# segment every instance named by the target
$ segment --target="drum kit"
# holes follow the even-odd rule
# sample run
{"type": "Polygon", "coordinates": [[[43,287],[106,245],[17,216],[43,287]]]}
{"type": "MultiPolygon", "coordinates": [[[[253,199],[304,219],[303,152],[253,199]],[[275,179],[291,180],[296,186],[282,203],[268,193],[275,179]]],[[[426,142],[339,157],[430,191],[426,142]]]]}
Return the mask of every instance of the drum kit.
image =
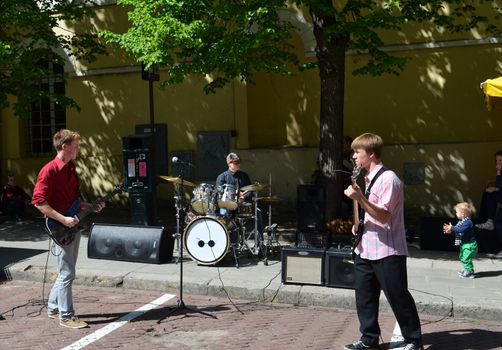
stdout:
{"type": "Polygon", "coordinates": [[[175,184],[176,193],[175,198],[177,225],[177,249],[180,249],[179,239],[182,239],[182,246],[193,260],[202,265],[214,265],[221,261],[226,255],[232,254],[237,268],[239,267],[239,256],[243,253],[248,253],[250,257],[261,257],[266,265],[268,265],[268,252],[274,253],[280,249],[277,232],[277,224],[272,224],[271,212],[273,204],[277,203],[282,199],[271,195],[271,184],[255,183],[241,188],[228,184],[221,186],[217,186],[207,183],[196,184],[178,177],[159,176],[164,180],[175,184]],[[264,232],[267,236],[267,242],[258,232],[258,223],[259,215],[258,202],[268,204],[268,226],[264,227],[264,232]],[[193,188],[191,199],[185,205],[183,189],[184,186],[193,188]],[[239,193],[248,194],[252,198],[252,202],[243,201],[239,193]],[[257,194],[269,188],[268,196],[261,197],[257,194]],[[255,225],[250,228],[251,222],[255,225]]]}

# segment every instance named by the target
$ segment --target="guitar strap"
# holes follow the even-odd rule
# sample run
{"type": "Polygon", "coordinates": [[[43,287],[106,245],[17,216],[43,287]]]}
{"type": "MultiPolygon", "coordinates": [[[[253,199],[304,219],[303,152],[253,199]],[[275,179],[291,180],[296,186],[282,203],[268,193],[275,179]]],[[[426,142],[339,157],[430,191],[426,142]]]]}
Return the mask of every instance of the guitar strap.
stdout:
{"type": "MultiPolygon", "coordinates": [[[[370,192],[377,178],[384,172],[388,170],[386,167],[383,167],[379,169],[379,170],[375,175],[372,180],[368,186],[365,190],[364,197],[365,195],[366,199],[369,199],[370,192]]],[[[359,217],[361,218],[362,227],[363,226],[365,213],[365,212],[361,205],[360,209],[360,213],[359,217]]]]}

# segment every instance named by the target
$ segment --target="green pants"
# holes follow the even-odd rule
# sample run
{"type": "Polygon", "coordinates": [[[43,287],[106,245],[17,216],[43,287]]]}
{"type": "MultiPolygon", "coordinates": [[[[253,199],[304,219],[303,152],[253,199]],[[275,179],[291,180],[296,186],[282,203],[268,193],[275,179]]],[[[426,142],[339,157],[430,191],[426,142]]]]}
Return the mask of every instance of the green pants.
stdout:
{"type": "Polygon", "coordinates": [[[464,267],[464,270],[470,273],[474,273],[473,260],[475,256],[476,256],[478,251],[478,247],[477,242],[472,242],[468,243],[463,243],[460,247],[460,252],[459,256],[460,260],[464,267]]]}

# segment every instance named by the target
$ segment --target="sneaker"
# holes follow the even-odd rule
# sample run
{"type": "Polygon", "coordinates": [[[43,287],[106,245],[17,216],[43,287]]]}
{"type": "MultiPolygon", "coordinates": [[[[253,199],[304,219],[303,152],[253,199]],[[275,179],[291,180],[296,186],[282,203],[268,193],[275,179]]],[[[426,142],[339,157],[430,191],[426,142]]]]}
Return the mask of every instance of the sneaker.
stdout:
{"type": "Polygon", "coordinates": [[[412,343],[410,343],[406,345],[403,349],[404,350],[424,350],[424,347],[421,345],[416,344],[412,343]]]}
{"type": "Polygon", "coordinates": [[[85,322],[79,319],[75,316],[74,316],[69,319],[60,321],[60,325],[66,327],[75,329],[84,328],[88,326],[89,325],[85,322]]]}
{"type": "Polygon", "coordinates": [[[48,313],[48,317],[52,319],[59,319],[59,314],[58,310],[52,310],[54,311],[49,311],[48,313]]]}
{"type": "Polygon", "coordinates": [[[374,349],[379,349],[379,345],[378,344],[374,345],[368,345],[363,342],[363,341],[360,340],[352,344],[345,345],[344,350],[355,350],[374,349]]]}
{"type": "Polygon", "coordinates": [[[465,270],[463,269],[461,270],[460,270],[457,272],[459,276],[465,273],[465,270]]]}
{"type": "Polygon", "coordinates": [[[475,274],[474,273],[474,272],[463,271],[465,272],[461,274],[460,273],[459,277],[464,278],[468,278],[473,279],[475,274]]]}
{"type": "Polygon", "coordinates": [[[494,229],[494,223],[492,219],[489,219],[485,222],[480,224],[476,224],[475,227],[479,229],[493,231],[494,229]]]}

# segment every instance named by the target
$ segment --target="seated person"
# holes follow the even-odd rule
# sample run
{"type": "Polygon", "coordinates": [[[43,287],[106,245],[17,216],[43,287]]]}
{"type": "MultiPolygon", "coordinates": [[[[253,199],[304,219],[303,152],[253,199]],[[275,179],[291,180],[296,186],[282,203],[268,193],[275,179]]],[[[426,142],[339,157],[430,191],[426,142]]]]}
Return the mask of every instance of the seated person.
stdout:
{"type": "Polygon", "coordinates": [[[11,219],[20,221],[24,214],[26,206],[31,200],[30,196],[20,187],[16,185],[15,175],[9,173],[7,184],[3,188],[1,199],[1,207],[3,212],[11,219]]]}
{"type": "MultiPolygon", "coordinates": [[[[491,231],[495,230],[495,232],[499,245],[499,249],[502,249],[502,210],[497,212],[498,204],[502,202],[502,150],[495,153],[495,164],[496,176],[495,183],[489,183],[484,190],[480,210],[479,217],[486,220],[485,222],[475,225],[476,228],[491,231]]],[[[502,258],[502,250],[495,256],[498,258],[502,258]]]]}
{"type": "Polygon", "coordinates": [[[493,231],[495,228],[495,222],[494,222],[497,212],[498,203],[502,203],[502,191],[501,193],[502,185],[502,151],[498,151],[495,155],[495,159],[496,179],[495,183],[491,182],[485,187],[482,198],[479,216],[482,219],[487,221],[476,225],[476,228],[493,231]]]}
{"type": "MultiPolygon", "coordinates": [[[[236,190],[252,184],[249,176],[247,173],[240,170],[241,162],[240,157],[234,153],[229,153],[226,158],[228,169],[219,175],[216,180],[216,187],[220,192],[224,190],[225,185],[230,185],[235,187],[236,190]]],[[[257,221],[258,239],[263,242],[263,232],[264,230],[261,212],[259,208],[257,208],[257,221]]],[[[245,202],[250,203],[252,202],[252,197],[253,193],[251,191],[244,193],[239,190],[238,199],[245,202]]],[[[234,215],[236,212],[227,213],[227,209],[220,209],[220,214],[225,215],[234,215]]]]}

